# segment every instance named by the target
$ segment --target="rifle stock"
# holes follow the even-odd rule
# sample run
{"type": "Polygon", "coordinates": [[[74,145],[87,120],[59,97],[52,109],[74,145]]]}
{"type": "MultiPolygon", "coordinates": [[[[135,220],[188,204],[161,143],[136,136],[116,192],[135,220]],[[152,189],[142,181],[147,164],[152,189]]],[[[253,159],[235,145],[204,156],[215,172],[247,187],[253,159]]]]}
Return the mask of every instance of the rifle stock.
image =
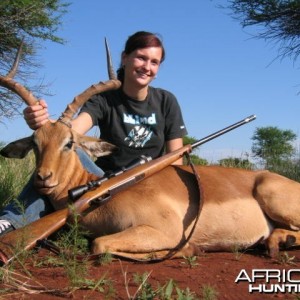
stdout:
{"type": "Polygon", "coordinates": [[[10,232],[6,234],[0,238],[0,264],[7,264],[25,250],[29,250],[35,247],[38,241],[46,238],[56,231],[63,227],[67,220],[69,213],[69,208],[64,208],[66,209],[59,210],[47,215],[42,218],[16,230],[10,232]]]}
{"type": "Polygon", "coordinates": [[[190,153],[192,149],[207,141],[244,124],[255,119],[255,116],[251,116],[243,120],[213,134],[191,145],[186,145],[181,148],[167,154],[144,164],[138,166],[110,179],[103,182],[101,186],[87,192],[83,195],[74,203],[72,208],[66,208],[52,213],[19,229],[9,232],[0,238],[0,262],[6,264],[19,255],[18,246],[22,248],[20,252],[32,249],[36,245],[38,241],[48,237],[65,225],[69,217],[75,213],[80,214],[90,208],[94,200],[101,199],[97,204],[102,204],[113,195],[160,171],[173,163],[182,157],[186,153],[190,153]]]}

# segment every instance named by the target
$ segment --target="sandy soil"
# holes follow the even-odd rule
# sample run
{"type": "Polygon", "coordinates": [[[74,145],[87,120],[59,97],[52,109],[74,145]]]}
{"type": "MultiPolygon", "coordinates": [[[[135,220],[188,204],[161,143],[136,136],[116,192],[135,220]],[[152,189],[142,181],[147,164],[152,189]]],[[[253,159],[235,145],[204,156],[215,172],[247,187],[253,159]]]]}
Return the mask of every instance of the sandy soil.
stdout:
{"type": "MultiPolygon", "coordinates": [[[[73,288],[66,273],[66,268],[64,267],[47,263],[51,258],[56,259],[54,255],[43,249],[26,260],[25,267],[18,267],[13,269],[14,274],[9,272],[10,268],[2,268],[3,272],[7,271],[7,278],[15,279],[8,283],[2,283],[0,287],[1,291],[0,299],[63,299],[67,298],[76,299],[163,299],[151,295],[161,287],[170,282],[171,278],[178,288],[178,293],[174,287],[172,299],[212,299],[227,300],[241,299],[245,300],[278,299],[292,300],[300,299],[300,293],[297,295],[291,292],[263,293],[256,292],[250,293],[249,288],[250,284],[246,280],[236,283],[236,279],[242,270],[246,271],[250,278],[253,269],[269,269],[276,274],[293,270],[289,273],[295,282],[300,281],[300,250],[295,249],[286,252],[282,252],[280,257],[276,259],[269,259],[263,250],[248,251],[244,253],[204,253],[195,260],[179,259],[169,260],[157,263],[139,263],[121,260],[110,261],[101,265],[94,261],[89,262],[85,277],[100,283],[99,285],[103,290],[95,290],[91,287],[73,288]],[[144,296],[137,293],[143,273],[146,279],[142,289],[144,296]],[[179,293],[186,293],[186,298],[178,298],[179,293]],[[21,272],[26,277],[17,277],[21,272]],[[30,273],[24,274],[25,269],[30,273]],[[188,294],[194,298],[187,298],[188,294]]],[[[256,286],[267,283],[265,278],[252,284],[256,286]]],[[[278,277],[271,280],[272,284],[279,284],[278,277]]]]}

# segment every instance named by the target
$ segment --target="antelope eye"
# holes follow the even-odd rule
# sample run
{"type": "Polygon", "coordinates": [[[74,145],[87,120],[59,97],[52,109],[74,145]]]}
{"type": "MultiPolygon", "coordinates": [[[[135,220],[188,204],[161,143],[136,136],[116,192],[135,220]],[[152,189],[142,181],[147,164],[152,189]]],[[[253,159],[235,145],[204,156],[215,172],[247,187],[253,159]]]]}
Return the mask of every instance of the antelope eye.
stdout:
{"type": "Polygon", "coordinates": [[[65,148],[70,149],[71,149],[74,143],[73,139],[72,141],[71,139],[65,146],[65,148]]]}

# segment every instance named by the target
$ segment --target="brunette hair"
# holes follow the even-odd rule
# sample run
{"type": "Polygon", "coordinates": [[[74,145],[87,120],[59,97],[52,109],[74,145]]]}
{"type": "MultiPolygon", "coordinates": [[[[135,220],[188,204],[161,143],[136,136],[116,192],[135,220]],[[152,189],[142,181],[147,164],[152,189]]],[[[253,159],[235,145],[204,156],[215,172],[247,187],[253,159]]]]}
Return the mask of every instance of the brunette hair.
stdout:
{"type": "MultiPolygon", "coordinates": [[[[138,49],[146,48],[151,47],[160,47],[162,50],[161,64],[164,61],[165,57],[165,50],[161,39],[155,34],[150,32],[143,31],[139,31],[128,37],[126,42],[124,51],[121,53],[129,54],[138,49]]],[[[117,71],[117,76],[120,81],[123,82],[124,78],[124,69],[122,65],[121,65],[117,71]]]]}

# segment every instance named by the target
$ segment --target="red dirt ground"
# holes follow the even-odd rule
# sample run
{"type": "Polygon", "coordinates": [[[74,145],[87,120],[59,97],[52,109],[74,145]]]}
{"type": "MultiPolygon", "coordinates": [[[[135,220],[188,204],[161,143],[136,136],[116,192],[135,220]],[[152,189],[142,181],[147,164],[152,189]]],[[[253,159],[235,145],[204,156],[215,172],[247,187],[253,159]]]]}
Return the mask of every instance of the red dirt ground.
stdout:
{"type": "MultiPolygon", "coordinates": [[[[96,280],[103,278],[110,281],[114,291],[112,295],[108,293],[109,284],[104,284],[104,292],[84,288],[72,290],[64,268],[59,266],[39,265],[38,263],[42,258],[49,257],[49,252],[41,249],[38,254],[33,254],[26,264],[26,268],[31,274],[31,279],[26,275],[16,286],[15,291],[10,284],[0,284],[0,299],[35,299],[56,300],[69,298],[74,299],[161,299],[148,297],[134,298],[139,286],[134,280],[137,275],[141,275],[147,272],[149,276],[146,282],[150,287],[150,291],[156,291],[158,287],[166,284],[170,279],[174,280],[181,291],[188,289],[194,293],[192,298],[185,297],[180,299],[204,299],[233,300],[237,299],[246,300],[276,299],[293,300],[300,299],[300,294],[278,292],[269,294],[265,293],[261,294],[257,292],[249,293],[249,283],[245,281],[238,283],[234,282],[241,271],[245,269],[250,277],[253,269],[293,270],[292,280],[300,282],[300,250],[295,249],[281,253],[281,259],[271,259],[266,256],[263,250],[249,251],[245,253],[204,253],[189,265],[187,259],[177,259],[154,263],[146,264],[120,260],[115,260],[103,265],[96,265],[94,261],[88,263],[88,270],[89,278],[96,280]],[[217,293],[216,298],[203,296],[203,286],[207,286],[217,293]],[[27,292],[19,290],[26,287],[24,283],[29,284],[27,292]],[[37,293],[29,294],[29,291],[37,293]],[[6,287],[7,291],[3,292],[6,287]]],[[[13,270],[20,273],[25,267],[13,270]]],[[[176,291],[171,298],[178,299],[176,291]]],[[[271,283],[277,284],[279,282],[274,279],[271,283]]],[[[261,283],[266,283],[262,278],[261,283]]],[[[256,286],[260,283],[256,282],[256,286]]]]}

